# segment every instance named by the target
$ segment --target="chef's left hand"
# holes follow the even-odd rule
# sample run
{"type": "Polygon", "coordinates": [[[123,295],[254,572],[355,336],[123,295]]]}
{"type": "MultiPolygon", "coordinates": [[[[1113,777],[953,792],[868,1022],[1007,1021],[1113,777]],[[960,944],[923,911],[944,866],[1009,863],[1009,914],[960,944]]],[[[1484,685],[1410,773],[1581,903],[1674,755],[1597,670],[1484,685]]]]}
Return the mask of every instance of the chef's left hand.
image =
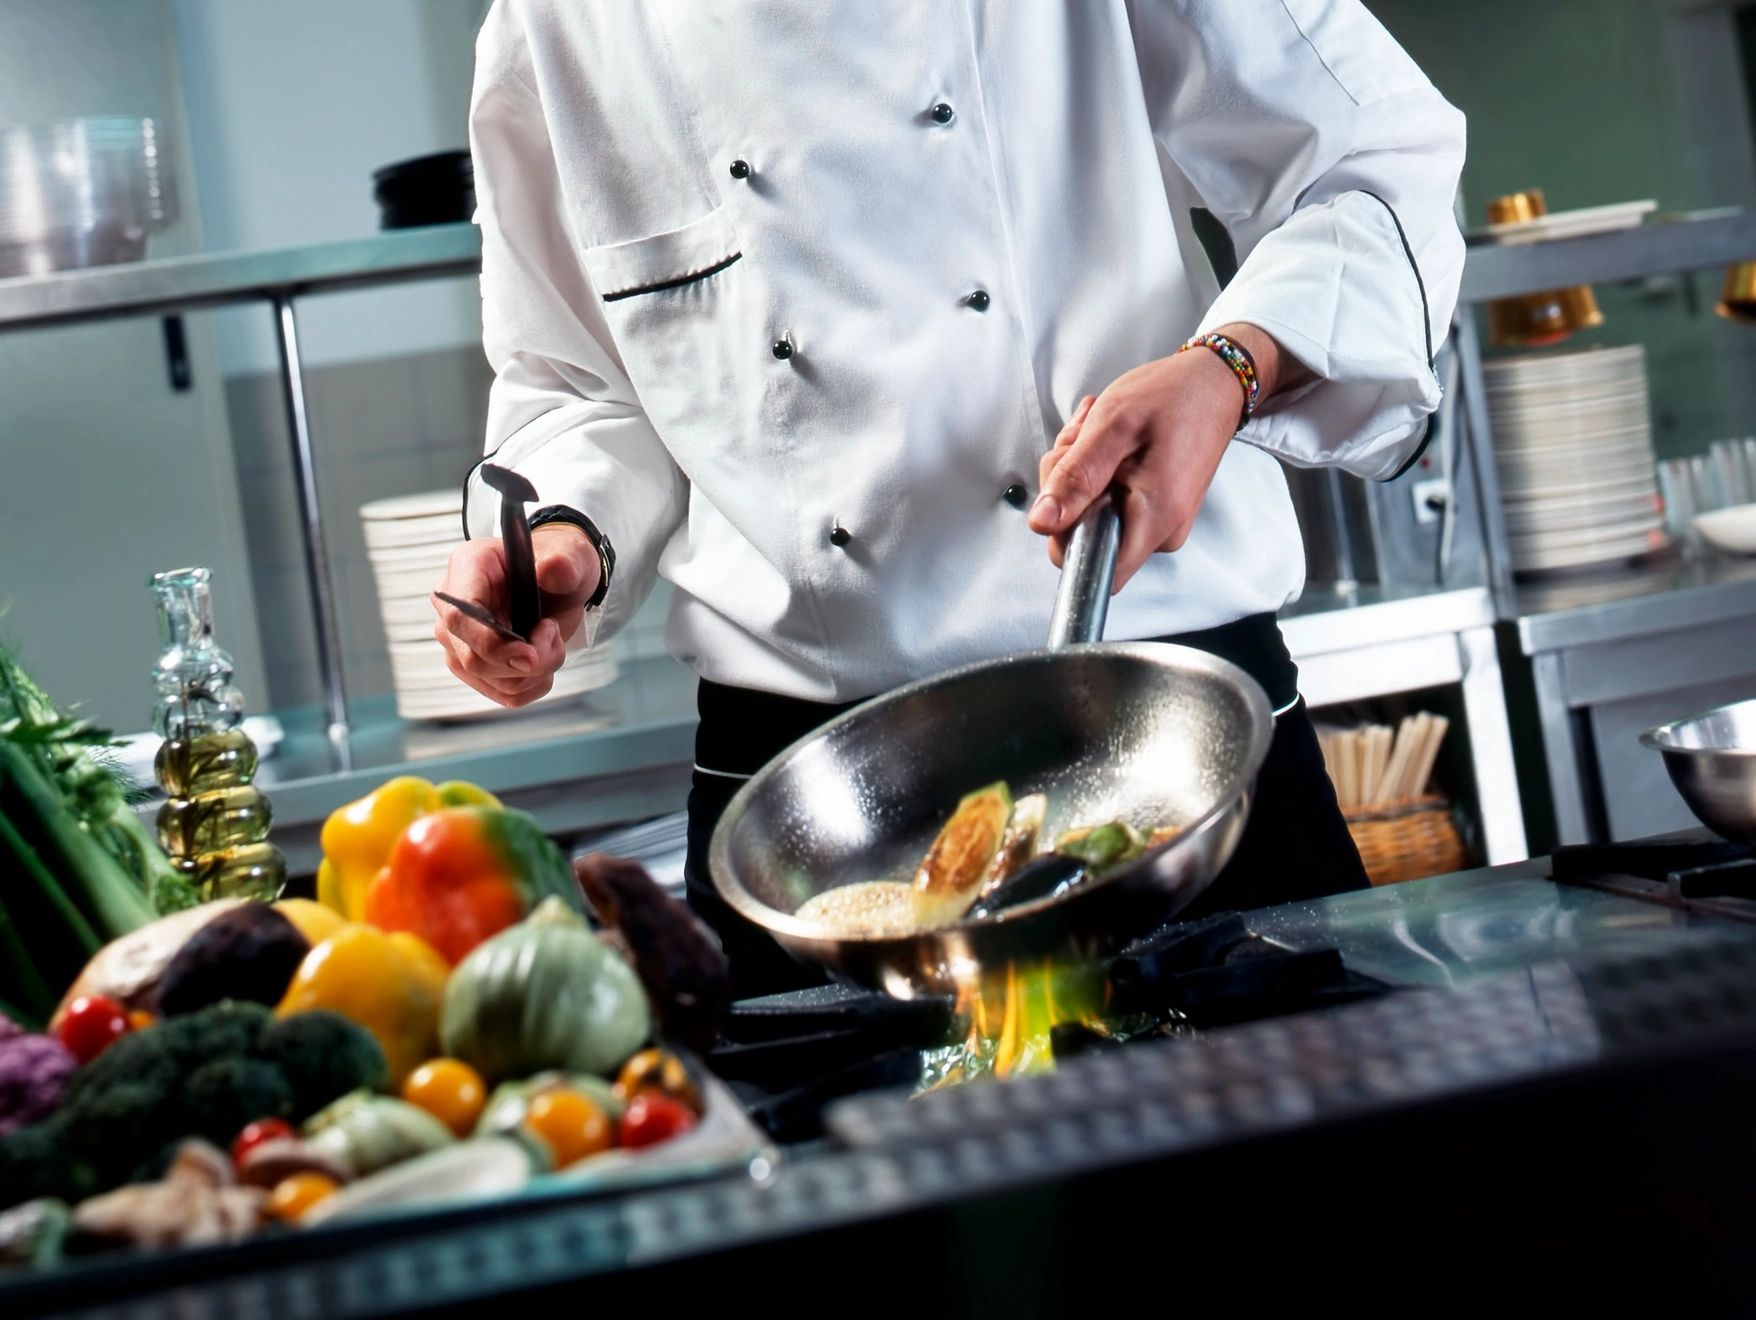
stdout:
{"type": "MultiPolygon", "coordinates": [[[[1112,488],[1119,498],[1122,532],[1113,589],[1118,591],[1155,551],[1175,551],[1185,543],[1226,448],[1239,426],[1244,391],[1237,377],[1214,351],[1194,349],[1140,365],[1121,376],[1099,395],[1084,398],[1039,465],[1039,496],[1028,517],[1031,529],[1050,537],[1050,558],[1060,566],[1067,537],[1100,492],[1112,488]]],[[[1252,353],[1265,403],[1283,379],[1283,355],[1275,339],[1252,325],[1233,324],[1219,330],[1252,353]]]]}

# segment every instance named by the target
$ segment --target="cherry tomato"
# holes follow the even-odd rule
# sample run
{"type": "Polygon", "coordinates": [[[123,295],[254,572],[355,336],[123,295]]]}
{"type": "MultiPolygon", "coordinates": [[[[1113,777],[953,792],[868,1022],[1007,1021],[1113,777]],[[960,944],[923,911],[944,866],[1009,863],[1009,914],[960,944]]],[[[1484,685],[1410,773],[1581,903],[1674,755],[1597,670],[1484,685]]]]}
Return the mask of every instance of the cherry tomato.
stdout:
{"type": "Polygon", "coordinates": [[[114,1000],[106,996],[81,996],[74,1000],[62,1021],[58,1032],[61,1042],[81,1064],[88,1063],[118,1038],[129,1031],[129,1021],[123,1008],[114,1000]]]}
{"type": "Polygon", "coordinates": [[[249,1152],[266,1141],[293,1137],[293,1130],[287,1122],[279,1118],[269,1117],[249,1123],[239,1132],[231,1146],[231,1156],[235,1167],[241,1169],[249,1152]]]}
{"type": "Polygon", "coordinates": [[[620,1144],[626,1147],[639,1148],[661,1144],[687,1132],[695,1126],[696,1116],[687,1106],[670,1097],[649,1090],[638,1095],[630,1101],[621,1119],[619,1131],[620,1144]]]}
{"type": "Polygon", "coordinates": [[[312,1171],[307,1171],[289,1175],[276,1184],[269,1195],[268,1210],[273,1217],[290,1222],[299,1220],[312,1208],[337,1190],[339,1184],[328,1175],[312,1171]]]}
{"type": "Polygon", "coordinates": [[[530,1101],[524,1124],[541,1137],[551,1150],[557,1169],[565,1166],[608,1149],[614,1144],[610,1119],[594,1101],[576,1091],[557,1089],[540,1093],[530,1101]]]}
{"type": "Polygon", "coordinates": [[[467,1136],[474,1128],[486,1104],[486,1087],[479,1073],[469,1065],[456,1059],[442,1058],[427,1061],[409,1074],[401,1087],[404,1100],[421,1108],[444,1123],[459,1137],[467,1136]]]}
{"type": "Polygon", "coordinates": [[[645,1092],[656,1092],[679,1101],[699,1115],[701,1108],[699,1095],[682,1062],[673,1054],[657,1048],[649,1048],[636,1053],[622,1066],[615,1085],[616,1094],[626,1102],[645,1092]]]}

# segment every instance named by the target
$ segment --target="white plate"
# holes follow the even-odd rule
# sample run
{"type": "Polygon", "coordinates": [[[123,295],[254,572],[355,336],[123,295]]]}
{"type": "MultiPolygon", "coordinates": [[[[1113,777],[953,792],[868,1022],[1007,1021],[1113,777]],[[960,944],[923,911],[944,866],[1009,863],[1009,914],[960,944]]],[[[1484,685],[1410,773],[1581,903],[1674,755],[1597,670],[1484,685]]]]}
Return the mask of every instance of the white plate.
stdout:
{"type": "Polygon", "coordinates": [[[1569,453],[1548,456],[1534,455],[1495,456],[1503,496],[1534,495],[1575,488],[1594,483],[1633,481],[1638,478],[1650,483],[1648,488],[1657,489],[1650,455],[1645,453],[1610,456],[1569,453]]]}
{"type": "Polygon", "coordinates": [[[452,489],[444,491],[421,493],[387,498],[369,502],[360,507],[360,515],[365,520],[376,521],[434,517],[445,514],[460,518],[462,509],[462,489],[452,489]]]}
{"type": "Polygon", "coordinates": [[[1515,569],[1525,572],[1543,572],[1623,561],[1661,550],[1670,543],[1661,529],[1622,540],[1569,548],[1514,550],[1515,569]]]}
{"type": "Polygon", "coordinates": [[[1651,457],[1653,452],[1650,423],[1642,418],[1623,421],[1619,424],[1596,424],[1582,419],[1574,422],[1557,421],[1551,425],[1538,428],[1495,431],[1493,441],[1496,454],[1509,457],[1536,456],[1546,452],[1558,453],[1570,449],[1581,451],[1582,456],[1630,457],[1637,453],[1651,457]]]}
{"type": "Polygon", "coordinates": [[[1603,529],[1646,522],[1659,507],[1657,494],[1638,494],[1617,499],[1586,498],[1580,499],[1559,499],[1519,511],[1507,508],[1506,523],[1509,533],[1516,535],[1552,533],[1588,528],[1603,529]]]}
{"type": "Polygon", "coordinates": [[[1564,482],[1547,485],[1531,485],[1502,491],[1502,500],[1509,512],[1559,499],[1575,500],[1592,499],[1612,500],[1636,495],[1651,498],[1658,494],[1657,482],[1649,473],[1637,473],[1627,476],[1608,475],[1598,480],[1584,480],[1571,477],[1564,482]]]}
{"type": "Polygon", "coordinates": [[[1611,232],[1637,227],[1646,216],[1657,209],[1657,200],[1646,199],[1553,213],[1528,221],[1491,224],[1474,232],[1501,244],[1514,245],[1611,232]]]}
{"type": "Polygon", "coordinates": [[[1533,373],[1546,376],[1559,374],[1594,375],[1644,368],[1645,354],[1643,344],[1593,346],[1562,351],[1542,350],[1494,358],[1483,362],[1484,372],[1490,381],[1502,376],[1519,376],[1533,373]]]}
{"type": "Polygon", "coordinates": [[[1693,524],[1698,533],[1714,548],[1727,553],[1745,555],[1756,555],[1756,504],[1745,504],[1711,511],[1697,515],[1693,524]]]}
{"type": "Polygon", "coordinates": [[[1515,551],[1520,547],[1536,549],[1564,549],[1607,542],[1618,542],[1657,530],[1662,530],[1662,514],[1650,512],[1637,518],[1618,523],[1563,530],[1508,534],[1515,551]]]}

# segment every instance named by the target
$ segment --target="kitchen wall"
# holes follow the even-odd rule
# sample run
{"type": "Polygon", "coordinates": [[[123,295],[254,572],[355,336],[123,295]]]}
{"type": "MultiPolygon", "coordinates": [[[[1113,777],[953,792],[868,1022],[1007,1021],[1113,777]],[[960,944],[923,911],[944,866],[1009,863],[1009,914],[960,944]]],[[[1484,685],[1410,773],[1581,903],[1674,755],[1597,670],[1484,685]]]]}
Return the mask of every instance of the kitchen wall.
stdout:
{"type": "MultiPolygon", "coordinates": [[[[370,175],[383,164],[465,145],[474,38],[486,0],[308,0],[296,6],[217,0],[174,0],[208,248],[256,248],[353,237],[378,230],[370,175]]],[[[388,691],[392,685],[357,510],[372,499],[454,486],[481,451],[490,374],[479,347],[479,297],[474,280],[453,280],[310,298],[299,306],[301,337],[349,692],[356,697],[388,691]]],[[[259,601],[270,704],[280,709],[318,699],[306,580],[268,315],[260,309],[215,314],[240,491],[247,511],[252,575],[259,601]]],[[[661,652],[662,598],[650,604],[622,642],[625,657],[661,652]]]]}
{"type": "MultiPolygon", "coordinates": [[[[216,351],[203,317],[186,324],[191,385],[177,390],[170,379],[161,323],[152,317],[42,330],[0,332],[0,640],[20,653],[58,700],[121,732],[146,728],[152,705],[150,669],[158,647],[147,574],[192,563],[214,566],[215,613],[221,642],[234,652],[240,685],[254,703],[266,696],[237,490],[216,351]]],[[[170,0],[0,0],[0,125],[39,123],[85,115],[147,116],[157,123],[181,209],[175,223],[149,240],[148,256],[172,256],[201,249],[203,238],[180,93],[176,31],[170,0]]]]}
{"type": "MultiPolygon", "coordinates": [[[[1667,211],[1756,204],[1749,104],[1734,23],[1741,4],[1675,0],[1474,0],[1466,4],[1411,0],[1366,0],[1370,7],[1469,118],[1470,148],[1463,186],[1472,225],[1484,222],[1487,199],[1530,187],[1543,187],[1552,211],[1653,197],[1667,211]]],[[[1645,342],[1652,381],[1656,443],[1662,456],[1696,451],[1723,435],[1756,432],[1756,330],[1720,320],[1712,312],[1724,271],[1596,289],[1607,324],[1577,337],[1576,344],[1645,342]]]]}

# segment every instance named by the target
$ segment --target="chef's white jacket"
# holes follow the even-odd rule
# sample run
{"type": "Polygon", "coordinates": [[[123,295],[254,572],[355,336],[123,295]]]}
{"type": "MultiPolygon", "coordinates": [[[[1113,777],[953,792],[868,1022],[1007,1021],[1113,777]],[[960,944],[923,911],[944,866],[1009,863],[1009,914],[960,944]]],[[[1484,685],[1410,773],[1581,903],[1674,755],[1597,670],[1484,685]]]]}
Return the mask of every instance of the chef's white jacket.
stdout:
{"type": "MultiPolygon", "coordinates": [[[[708,679],[815,700],[849,700],[970,660],[1042,645],[1057,580],[1042,540],[1025,526],[1039,458],[1079,399],[1203,330],[1244,321],[1270,332],[1316,379],[1269,402],[1229,448],[1187,544],[1153,559],[1112,602],[1109,637],[1139,638],[1204,628],[1282,606],[1303,585],[1303,548],[1280,464],[1329,464],[1384,479],[1408,463],[1441,396],[1431,356],[1453,310],[1464,254],[1452,207],[1464,150],[1464,121],[1356,0],[496,0],[480,35],[470,123],[483,250],[484,341],[494,372],[486,449],[533,481],[544,501],[580,509],[608,535],[618,556],[610,590],[581,636],[602,641],[633,614],[658,574],[675,585],[667,644],[708,679]],[[1222,293],[1191,225],[1197,207],[1224,222],[1242,266],[1222,293]]],[[[466,520],[472,535],[494,535],[498,498],[472,475],[466,520]]]]}

